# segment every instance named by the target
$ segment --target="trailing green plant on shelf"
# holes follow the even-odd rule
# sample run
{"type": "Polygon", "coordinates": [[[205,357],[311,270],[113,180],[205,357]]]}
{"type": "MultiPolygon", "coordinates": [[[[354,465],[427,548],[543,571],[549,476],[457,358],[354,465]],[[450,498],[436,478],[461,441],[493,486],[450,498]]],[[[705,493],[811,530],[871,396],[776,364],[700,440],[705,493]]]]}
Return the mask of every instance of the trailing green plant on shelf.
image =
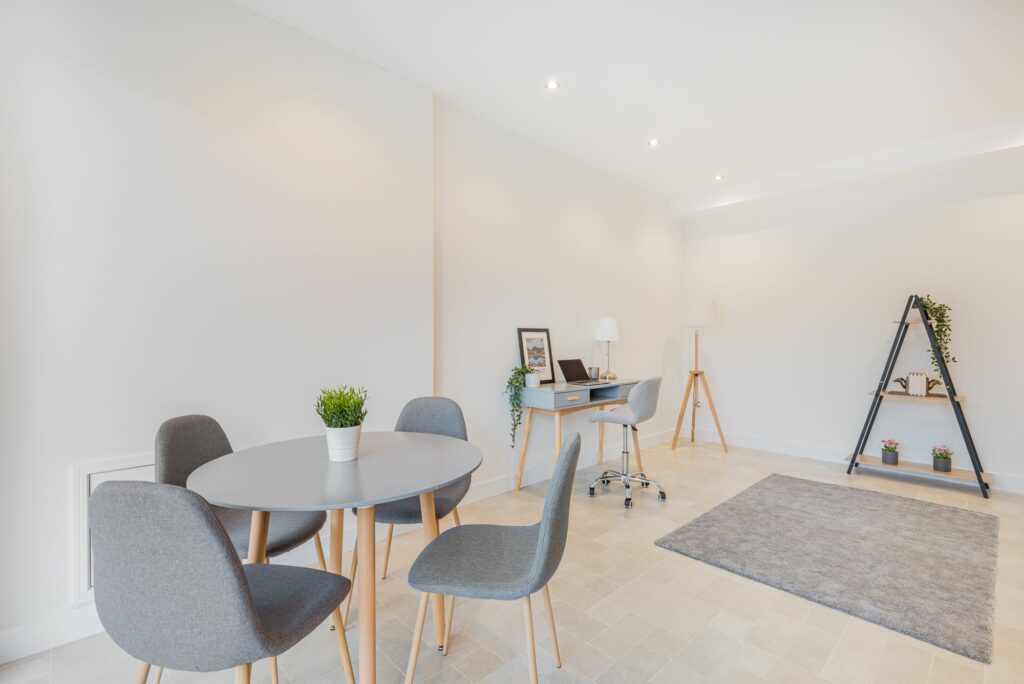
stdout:
{"type": "Polygon", "coordinates": [[[345,385],[335,389],[323,388],[316,402],[316,410],[327,428],[349,428],[358,426],[362,424],[367,414],[365,405],[368,395],[367,390],[363,387],[352,387],[345,385]]]}
{"type": "MultiPolygon", "coordinates": [[[[928,318],[932,323],[937,345],[946,364],[955,363],[956,359],[951,353],[949,348],[951,340],[951,319],[950,315],[951,309],[948,305],[935,302],[929,294],[920,299],[928,318]]],[[[937,372],[941,372],[933,351],[930,351],[933,366],[937,372]]]]}
{"type": "Polygon", "coordinates": [[[523,409],[521,397],[521,391],[525,387],[526,377],[532,372],[528,366],[522,365],[512,369],[506,384],[505,393],[508,399],[510,414],[510,447],[515,447],[517,433],[522,421],[523,409]]]}

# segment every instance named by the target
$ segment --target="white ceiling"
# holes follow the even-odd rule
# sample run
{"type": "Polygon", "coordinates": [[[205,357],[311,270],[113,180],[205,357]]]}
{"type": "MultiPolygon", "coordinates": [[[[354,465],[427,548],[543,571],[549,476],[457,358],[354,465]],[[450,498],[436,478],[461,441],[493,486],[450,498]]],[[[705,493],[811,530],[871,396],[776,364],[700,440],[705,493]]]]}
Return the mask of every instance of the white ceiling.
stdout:
{"type": "Polygon", "coordinates": [[[1024,0],[579,0],[235,0],[247,6],[432,89],[457,107],[670,197],[719,190],[723,187],[1024,118],[1024,0]],[[559,78],[563,88],[553,93],[543,90],[546,79],[559,78]],[[661,138],[657,149],[646,145],[651,137],[661,138]]]}

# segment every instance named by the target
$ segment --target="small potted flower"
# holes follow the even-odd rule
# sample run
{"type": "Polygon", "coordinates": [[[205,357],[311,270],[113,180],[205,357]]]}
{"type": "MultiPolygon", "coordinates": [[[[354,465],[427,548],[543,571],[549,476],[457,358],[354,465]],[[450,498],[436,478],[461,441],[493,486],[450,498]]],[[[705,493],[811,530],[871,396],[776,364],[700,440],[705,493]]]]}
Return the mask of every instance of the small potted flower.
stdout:
{"type": "Polygon", "coordinates": [[[950,447],[944,445],[934,446],[931,453],[933,457],[933,469],[938,472],[951,472],[951,460],[954,453],[950,447]]]}
{"type": "Polygon", "coordinates": [[[362,425],[367,413],[365,406],[368,391],[362,387],[341,386],[335,389],[323,389],[316,402],[316,410],[325,425],[329,459],[337,462],[350,461],[357,459],[362,425]]]}
{"type": "Polygon", "coordinates": [[[899,442],[896,440],[890,439],[882,440],[882,460],[884,464],[893,466],[898,465],[899,447],[899,442]]]}

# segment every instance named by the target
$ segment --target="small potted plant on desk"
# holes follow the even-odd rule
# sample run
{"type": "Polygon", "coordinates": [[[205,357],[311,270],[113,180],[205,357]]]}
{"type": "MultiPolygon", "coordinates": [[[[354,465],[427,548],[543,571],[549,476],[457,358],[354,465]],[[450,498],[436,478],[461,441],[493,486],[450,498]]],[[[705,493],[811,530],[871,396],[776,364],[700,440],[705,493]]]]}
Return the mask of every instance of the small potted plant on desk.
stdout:
{"type": "Polygon", "coordinates": [[[932,448],[933,464],[933,469],[938,472],[951,472],[951,463],[953,452],[950,447],[943,445],[939,445],[932,448]]]}
{"type": "Polygon", "coordinates": [[[339,462],[350,461],[357,459],[362,425],[367,413],[365,407],[368,391],[362,387],[341,386],[335,389],[322,389],[316,403],[316,411],[324,422],[329,456],[330,460],[339,462]]]}
{"type": "Polygon", "coordinates": [[[890,439],[882,440],[882,461],[884,464],[893,466],[898,465],[899,447],[899,442],[896,440],[890,439]]]}

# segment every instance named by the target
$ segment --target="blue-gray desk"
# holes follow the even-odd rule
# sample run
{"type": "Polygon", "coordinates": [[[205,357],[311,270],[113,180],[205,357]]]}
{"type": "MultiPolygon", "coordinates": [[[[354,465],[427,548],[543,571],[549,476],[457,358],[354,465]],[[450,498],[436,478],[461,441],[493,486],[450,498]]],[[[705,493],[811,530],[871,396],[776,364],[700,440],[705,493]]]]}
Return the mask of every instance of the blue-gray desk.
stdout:
{"type": "MultiPolygon", "coordinates": [[[[536,413],[550,414],[554,416],[555,435],[554,455],[557,460],[562,440],[562,416],[589,409],[602,409],[608,406],[625,403],[629,391],[640,382],[639,380],[614,380],[607,384],[587,386],[559,383],[544,384],[537,388],[524,388],[521,392],[522,403],[526,410],[515,488],[519,490],[523,475],[533,418],[536,413]]],[[[598,423],[599,457],[603,459],[604,435],[604,423],[598,423]]],[[[633,438],[638,464],[640,464],[640,452],[637,434],[634,429],[633,438]]]]}

